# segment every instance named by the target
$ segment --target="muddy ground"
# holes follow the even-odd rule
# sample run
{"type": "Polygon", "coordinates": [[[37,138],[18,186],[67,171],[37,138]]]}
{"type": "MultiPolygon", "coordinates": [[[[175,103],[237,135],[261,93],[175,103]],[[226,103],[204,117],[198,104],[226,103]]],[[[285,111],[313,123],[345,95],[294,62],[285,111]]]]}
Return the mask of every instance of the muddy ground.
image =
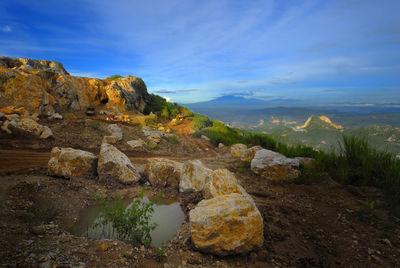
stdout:
{"type": "Polygon", "coordinates": [[[140,183],[132,185],[106,184],[98,182],[96,178],[66,180],[48,176],[46,167],[51,148],[55,146],[79,148],[98,153],[105,128],[109,123],[99,118],[94,123],[83,118],[74,120],[40,121],[53,130],[55,138],[46,142],[30,137],[17,137],[0,133],[0,263],[5,267],[233,267],[400,267],[400,234],[397,220],[380,207],[383,202],[382,192],[372,188],[359,188],[339,185],[326,176],[321,182],[311,185],[288,183],[267,184],[265,180],[253,174],[247,165],[230,156],[228,148],[215,149],[207,141],[193,138],[180,126],[179,144],[175,144],[164,140],[156,150],[132,151],[125,142],[132,139],[144,138],[139,125],[120,124],[123,129],[124,139],[115,145],[128,155],[139,171],[143,172],[146,160],[151,157],[164,157],[183,162],[189,159],[199,159],[211,169],[226,168],[235,173],[241,184],[252,196],[264,219],[264,246],[245,256],[218,257],[198,252],[191,242],[187,214],[202,198],[198,193],[180,194],[177,189],[165,188],[154,188],[140,183]],[[93,240],[72,235],[68,231],[78,220],[80,214],[86,207],[95,203],[93,196],[98,193],[111,199],[117,195],[128,198],[134,198],[143,188],[148,195],[154,195],[162,191],[165,197],[179,200],[186,215],[185,221],[174,237],[166,243],[166,259],[159,264],[155,259],[155,248],[136,248],[119,240],[93,240]]]}

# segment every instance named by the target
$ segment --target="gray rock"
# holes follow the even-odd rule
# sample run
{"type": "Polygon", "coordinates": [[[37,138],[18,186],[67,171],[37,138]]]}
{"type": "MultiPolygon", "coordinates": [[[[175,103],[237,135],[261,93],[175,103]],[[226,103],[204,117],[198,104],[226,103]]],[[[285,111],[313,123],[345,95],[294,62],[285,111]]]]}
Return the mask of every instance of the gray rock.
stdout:
{"type": "Polygon", "coordinates": [[[134,167],[128,157],[120,151],[115,147],[104,142],[101,146],[97,171],[99,175],[99,179],[103,181],[107,181],[116,180],[126,184],[139,181],[140,175],[134,167]]]}
{"type": "Polygon", "coordinates": [[[297,159],[288,158],[281,154],[266,149],[262,149],[257,151],[251,163],[251,169],[254,173],[266,178],[270,180],[292,180],[298,177],[299,173],[299,160],[297,159]]]}

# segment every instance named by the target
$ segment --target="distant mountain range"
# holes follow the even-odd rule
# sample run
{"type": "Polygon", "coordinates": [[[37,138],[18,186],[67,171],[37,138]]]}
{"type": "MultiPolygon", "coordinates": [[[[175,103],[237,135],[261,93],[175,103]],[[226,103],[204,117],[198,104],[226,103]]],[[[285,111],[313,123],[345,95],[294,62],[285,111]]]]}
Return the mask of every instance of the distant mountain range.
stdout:
{"type": "Polygon", "coordinates": [[[278,119],[298,122],[299,124],[303,124],[311,115],[320,116],[324,115],[329,117],[332,121],[345,127],[351,127],[375,125],[383,125],[400,126],[400,108],[374,105],[364,106],[357,104],[317,105],[312,105],[301,101],[288,99],[280,99],[264,100],[234,95],[226,95],[209,101],[187,104],[183,104],[193,111],[227,123],[238,125],[257,125],[262,120],[278,119]]]}

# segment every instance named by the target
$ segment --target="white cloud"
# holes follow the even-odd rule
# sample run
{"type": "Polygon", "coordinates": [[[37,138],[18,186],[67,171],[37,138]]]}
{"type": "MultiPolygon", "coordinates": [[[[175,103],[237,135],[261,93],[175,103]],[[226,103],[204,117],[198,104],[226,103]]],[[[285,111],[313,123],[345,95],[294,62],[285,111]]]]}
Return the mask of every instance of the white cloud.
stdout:
{"type": "Polygon", "coordinates": [[[1,27],[1,31],[6,32],[7,33],[12,32],[12,28],[8,25],[3,26],[1,27]]]}

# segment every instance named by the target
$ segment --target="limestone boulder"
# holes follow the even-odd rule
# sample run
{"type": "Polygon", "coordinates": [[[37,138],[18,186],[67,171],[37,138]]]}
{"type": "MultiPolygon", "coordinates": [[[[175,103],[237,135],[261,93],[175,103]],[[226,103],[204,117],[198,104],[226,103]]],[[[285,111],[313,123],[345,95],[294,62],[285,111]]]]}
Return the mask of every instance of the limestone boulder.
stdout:
{"type": "Polygon", "coordinates": [[[182,169],[183,168],[183,164],[179,162],[173,161],[168,159],[158,158],[148,159],[145,170],[148,177],[149,181],[152,185],[161,186],[163,187],[170,186],[174,188],[178,188],[182,169]]]}
{"type": "Polygon", "coordinates": [[[260,146],[253,146],[253,147],[246,149],[243,153],[241,157],[241,160],[245,162],[250,162],[252,161],[254,157],[256,152],[262,149],[264,149],[260,146]]]}
{"type": "Polygon", "coordinates": [[[221,149],[225,147],[226,146],[222,143],[219,143],[218,146],[219,149],[221,149]]]}
{"type": "Polygon", "coordinates": [[[189,212],[190,229],[192,242],[201,251],[221,256],[236,254],[245,254],[254,249],[263,246],[263,220],[261,215],[254,203],[246,196],[235,193],[227,195],[221,195],[215,198],[201,201],[194,209],[189,212]]]}
{"type": "Polygon", "coordinates": [[[233,146],[232,144],[230,151],[232,156],[241,158],[242,156],[247,149],[247,146],[243,144],[234,144],[233,146]]]}
{"type": "Polygon", "coordinates": [[[256,152],[254,158],[251,162],[251,169],[254,173],[266,178],[269,180],[292,180],[298,177],[299,173],[299,160],[297,159],[288,158],[281,154],[265,149],[263,149],[256,152]]]}
{"type": "Polygon", "coordinates": [[[218,169],[211,172],[208,176],[208,181],[205,185],[203,189],[203,195],[205,199],[215,198],[219,196],[233,193],[237,193],[243,195],[248,195],[244,188],[238,184],[238,182],[233,173],[228,170],[224,168],[225,169],[218,169]]]}
{"type": "Polygon", "coordinates": [[[132,140],[127,142],[127,144],[132,148],[130,149],[137,150],[143,150],[145,148],[146,144],[142,139],[137,139],[139,140],[132,140]]]}
{"type": "Polygon", "coordinates": [[[43,139],[47,139],[53,136],[51,129],[38,123],[34,120],[29,118],[22,118],[21,120],[17,119],[5,122],[3,130],[9,133],[20,133],[39,137],[43,139]]]}
{"type": "Polygon", "coordinates": [[[190,190],[201,191],[203,190],[204,186],[207,182],[209,173],[213,171],[212,170],[204,166],[200,160],[190,160],[185,162],[182,168],[181,176],[179,186],[179,191],[182,192],[190,190]]]}
{"type": "Polygon", "coordinates": [[[123,134],[121,128],[116,124],[112,124],[108,126],[107,127],[106,129],[109,134],[109,136],[114,136],[118,141],[122,139],[123,138],[123,134]]]}
{"type": "Polygon", "coordinates": [[[140,180],[140,175],[134,167],[128,157],[120,151],[115,147],[107,143],[103,143],[101,146],[97,170],[101,181],[111,181],[116,180],[122,183],[126,184],[136,182],[140,180]]]}
{"type": "Polygon", "coordinates": [[[96,177],[97,173],[97,157],[93,154],[89,152],[81,150],[70,148],[66,148],[54,147],[51,152],[51,157],[48,163],[48,169],[49,175],[54,176],[58,176],[66,178],[83,177],[91,178],[96,177]]]}

